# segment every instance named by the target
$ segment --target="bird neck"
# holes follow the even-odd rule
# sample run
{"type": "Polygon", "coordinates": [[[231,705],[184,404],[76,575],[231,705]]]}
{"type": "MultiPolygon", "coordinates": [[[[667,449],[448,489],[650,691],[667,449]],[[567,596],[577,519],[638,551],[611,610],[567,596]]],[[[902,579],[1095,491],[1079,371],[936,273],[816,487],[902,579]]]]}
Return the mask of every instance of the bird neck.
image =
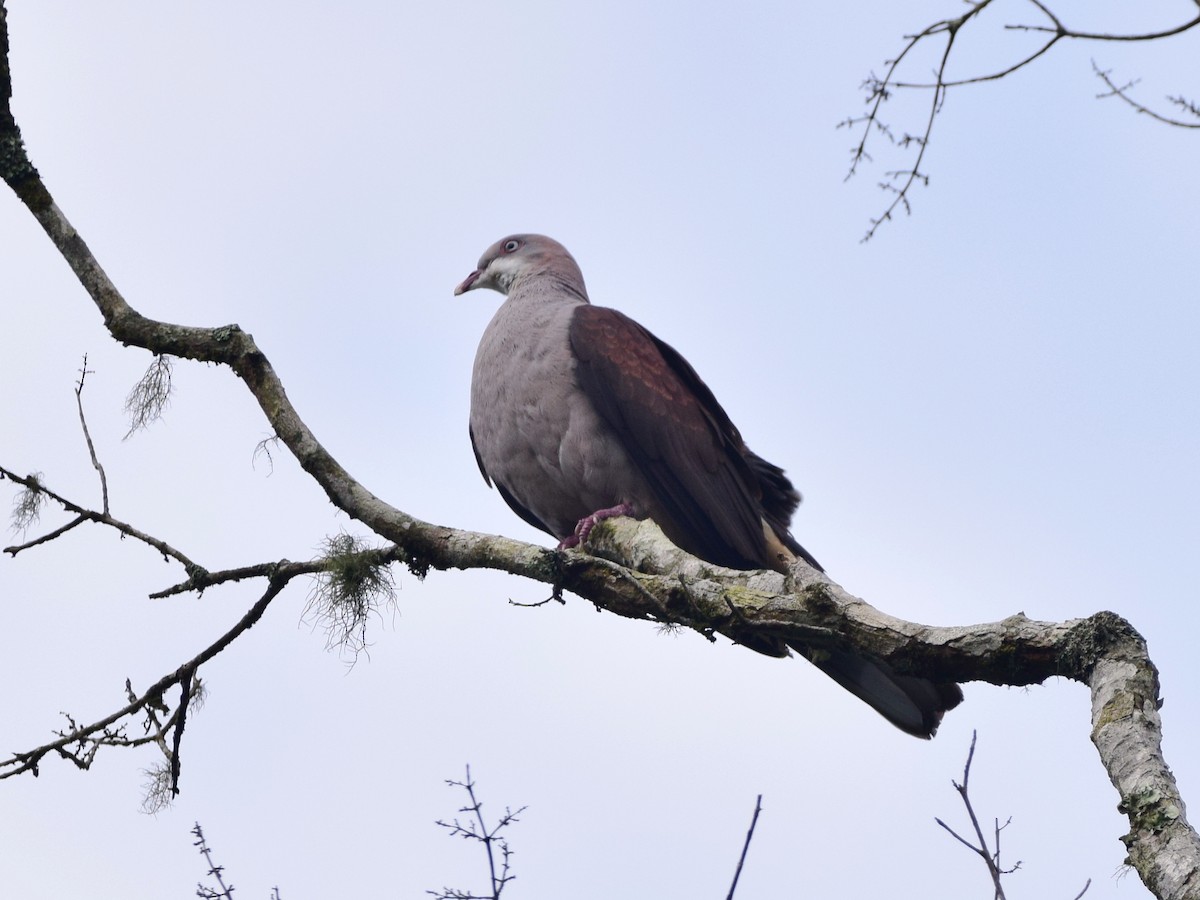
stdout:
{"type": "Polygon", "coordinates": [[[522,304],[528,302],[542,304],[550,303],[571,305],[586,304],[590,302],[581,277],[575,277],[570,273],[561,273],[553,271],[532,272],[515,279],[508,293],[508,302],[522,304]]]}

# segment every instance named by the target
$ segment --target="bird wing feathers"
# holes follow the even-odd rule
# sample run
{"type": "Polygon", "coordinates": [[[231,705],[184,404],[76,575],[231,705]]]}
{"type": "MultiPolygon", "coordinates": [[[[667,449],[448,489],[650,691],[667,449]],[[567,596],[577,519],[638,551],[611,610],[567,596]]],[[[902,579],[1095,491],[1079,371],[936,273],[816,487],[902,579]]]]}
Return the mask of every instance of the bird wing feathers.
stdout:
{"type": "Polygon", "coordinates": [[[622,441],[632,462],[637,466],[653,496],[645,499],[652,517],[673,541],[693,554],[722,565],[743,568],[769,565],[762,527],[761,487],[738,430],[695,371],[677,352],[621,312],[601,307],[581,306],[574,311],[569,332],[579,386],[602,417],[622,441]]]}

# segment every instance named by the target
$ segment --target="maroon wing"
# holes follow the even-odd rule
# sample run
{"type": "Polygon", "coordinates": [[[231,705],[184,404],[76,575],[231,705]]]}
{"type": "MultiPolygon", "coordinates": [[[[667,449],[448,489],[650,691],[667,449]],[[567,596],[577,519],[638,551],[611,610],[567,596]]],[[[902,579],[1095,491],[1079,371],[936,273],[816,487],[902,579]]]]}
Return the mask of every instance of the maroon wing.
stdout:
{"type": "Polygon", "coordinates": [[[619,437],[654,495],[646,499],[651,516],[676,545],[710,562],[736,568],[760,568],[772,565],[762,530],[763,516],[794,545],[785,528],[799,497],[781,470],[748,451],[736,427],[693,368],[673,349],[622,313],[602,307],[582,306],[575,311],[570,328],[570,342],[578,362],[577,377],[582,390],[619,437]]]}

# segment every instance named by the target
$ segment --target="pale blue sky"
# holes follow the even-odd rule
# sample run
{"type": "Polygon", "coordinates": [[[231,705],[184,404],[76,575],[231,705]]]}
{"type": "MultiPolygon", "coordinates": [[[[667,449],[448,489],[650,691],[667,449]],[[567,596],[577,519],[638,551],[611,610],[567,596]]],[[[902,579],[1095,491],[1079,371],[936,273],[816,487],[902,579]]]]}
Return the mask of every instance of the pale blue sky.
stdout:
{"type": "MultiPolygon", "coordinates": [[[[239,322],[271,357],[300,413],[339,460],[374,493],[429,521],[543,542],[479,478],[466,437],[467,388],[474,348],[499,296],[450,294],[489,243],[511,231],[539,230],[564,241],[582,265],[593,300],[630,313],[690,358],[758,452],[786,467],[805,497],[793,530],[838,581],[890,614],[941,625],[990,621],[1018,612],[1054,621],[1112,608],[1140,628],[1162,673],[1167,757],[1187,797],[1200,789],[1196,590],[1190,573],[1200,539],[1196,243],[1196,135],[1157,126],[1098,94],[1089,59],[1142,80],[1145,99],[1197,91],[1194,37],[1146,47],[1065,46],[1012,80],[951,93],[926,161],[933,182],[915,196],[915,214],[858,243],[885,196],[873,188],[891,157],[843,184],[853,136],[833,125],[861,109],[860,81],[900,48],[900,36],[962,9],[957,3],[862,3],[835,13],[789,3],[407,4],[65,2],[9,0],[15,104],[32,156],[58,201],[135,308],[153,317],[203,326],[239,322]]],[[[414,897],[440,885],[481,886],[482,855],[432,824],[461,805],[444,783],[470,761],[489,811],[529,805],[514,831],[515,898],[724,897],[757,792],[765,807],[737,896],[983,896],[984,870],[932,820],[963,821],[954,790],[973,728],[980,731],[973,792],[982,817],[1014,817],[1005,839],[1015,896],[1072,897],[1090,876],[1089,899],[1147,897],[1136,876],[1116,880],[1126,826],[1089,738],[1087,691],[1071,683],[1020,690],[973,684],[931,744],[906,738],[809,667],[599,614],[582,601],[518,611],[506,599],[540,600],[542,586],[475,572],[400,576],[399,611],[373,630],[371,655],[350,671],[301,620],[305,588],[293,586],[249,635],[203,671],[212,697],[185,734],[181,799],[155,818],[138,813],[141,772],[153,755],[107,752],[88,775],[48,759],[40,776],[0,783],[0,871],[10,893],[27,898],[189,897],[204,870],[187,830],[199,819],[242,897],[414,897]]],[[[11,196],[1,203],[0,465],[43,472],[56,491],[98,503],[70,389],[84,352],[93,370],[84,396],[117,514],[214,568],[309,555],[338,528],[358,531],[284,455],[251,464],[266,421],[229,371],[181,362],[167,419],[123,444],[122,399],[150,359],[107,338],[97,313],[33,221],[11,196]]],[[[253,585],[152,602],[145,597],[182,577],[144,548],[94,527],[0,565],[6,631],[0,713],[6,750],[34,747],[59,726],[58,709],[90,721],[123,704],[124,678],[144,687],[222,633],[257,594],[253,585]]],[[[1017,5],[991,13],[992,33],[965,48],[1005,59],[1003,22],[1029,20],[1017,5]]],[[[1149,26],[1173,21],[1180,4],[1154,3],[1149,26]]],[[[1076,2],[1069,21],[1092,25],[1076,2]]]]}

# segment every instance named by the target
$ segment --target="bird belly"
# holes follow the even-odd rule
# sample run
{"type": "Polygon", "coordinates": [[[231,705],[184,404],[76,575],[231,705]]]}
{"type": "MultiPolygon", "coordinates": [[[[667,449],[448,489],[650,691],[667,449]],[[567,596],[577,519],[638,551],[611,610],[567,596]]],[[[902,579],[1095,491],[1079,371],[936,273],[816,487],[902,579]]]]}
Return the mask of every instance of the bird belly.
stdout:
{"type": "Polygon", "coordinates": [[[527,328],[489,328],[477,354],[472,385],[471,422],[478,455],[489,477],[560,538],[572,534],[579,520],[598,510],[629,502],[642,514],[635,486],[621,484],[619,473],[633,470],[619,439],[587,403],[576,382],[572,360],[560,352],[563,342],[548,339],[558,322],[530,322],[527,328]],[[506,340],[493,339],[497,333],[511,336],[506,340]]]}

